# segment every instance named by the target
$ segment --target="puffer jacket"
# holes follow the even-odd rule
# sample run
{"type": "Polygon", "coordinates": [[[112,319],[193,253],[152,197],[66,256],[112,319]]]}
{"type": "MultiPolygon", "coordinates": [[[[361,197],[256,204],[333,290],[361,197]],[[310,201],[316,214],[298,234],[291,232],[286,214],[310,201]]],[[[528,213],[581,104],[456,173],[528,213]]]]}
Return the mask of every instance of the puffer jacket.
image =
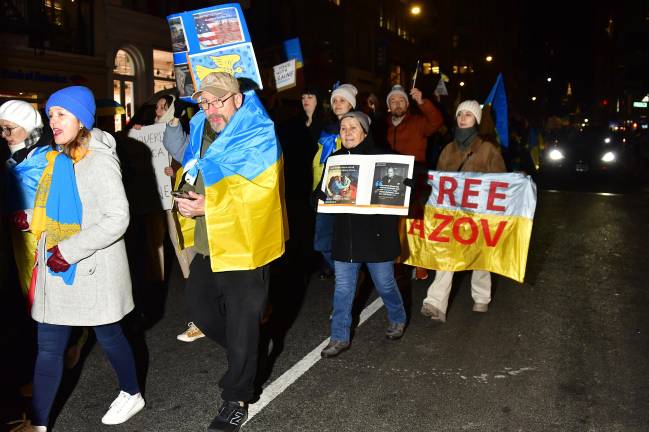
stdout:
{"type": "Polygon", "coordinates": [[[389,144],[393,151],[400,154],[407,155],[414,155],[416,162],[426,163],[426,149],[428,137],[437,131],[443,124],[443,118],[439,110],[428,100],[424,99],[422,104],[419,107],[423,114],[415,114],[408,112],[400,124],[396,126],[392,123],[391,116],[388,116],[387,123],[387,139],[389,144]]]}

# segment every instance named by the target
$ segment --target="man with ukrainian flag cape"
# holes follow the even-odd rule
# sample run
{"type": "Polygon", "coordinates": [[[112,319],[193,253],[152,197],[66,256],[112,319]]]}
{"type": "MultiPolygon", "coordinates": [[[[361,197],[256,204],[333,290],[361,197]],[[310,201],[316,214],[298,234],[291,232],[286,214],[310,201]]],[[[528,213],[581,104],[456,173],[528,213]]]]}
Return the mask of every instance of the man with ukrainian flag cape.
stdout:
{"type": "Polygon", "coordinates": [[[201,109],[191,120],[189,137],[185,135],[181,127],[168,124],[164,140],[183,140],[187,142],[179,189],[188,194],[176,198],[184,247],[193,246],[197,254],[191,264],[186,289],[186,296],[192,321],[209,337],[227,349],[228,369],[220,381],[223,403],[208,430],[230,430],[233,424],[241,425],[247,416],[247,403],[254,398],[254,381],[257,370],[257,356],[260,320],[266,306],[269,276],[269,263],[283,254],[288,230],[283,199],[283,165],[281,149],[277,141],[273,124],[254,91],[240,93],[238,81],[229,73],[213,72],[202,79],[200,90],[193,94],[201,109]]]}

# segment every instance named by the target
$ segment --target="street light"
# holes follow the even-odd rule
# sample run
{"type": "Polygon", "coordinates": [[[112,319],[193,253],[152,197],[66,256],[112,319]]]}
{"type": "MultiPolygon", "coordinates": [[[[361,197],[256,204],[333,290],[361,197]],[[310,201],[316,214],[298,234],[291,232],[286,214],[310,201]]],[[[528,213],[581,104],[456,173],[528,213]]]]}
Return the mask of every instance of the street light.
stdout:
{"type": "Polygon", "coordinates": [[[547,77],[547,81],[548,83],[552,81],[552,78],[551,77],[547,77]]]}
{"type": "Polygon", "coordinates": [[[537,100],[536,96],[532,96],[531,99],[532,101],[536,101],[537,100]]]}
{"type": "Polygon", "coordinates": [[[493,61],[493,57],[491,55],[487,55],[489,56],[486,56],[485,60],[487,61],[485,62],[491,62],[493,61]]]}
{"type": "Polygon", "coordinates": [[[418,5],[413,5],[410,10],[410,13],[415,16],[419,15],[421,12],[421,7],[418,5]]]}
{"type": "Polygon", "coordinates": [[[459,83],[460,87],[462,87],[466,84],[462,81],[459,83]]]}

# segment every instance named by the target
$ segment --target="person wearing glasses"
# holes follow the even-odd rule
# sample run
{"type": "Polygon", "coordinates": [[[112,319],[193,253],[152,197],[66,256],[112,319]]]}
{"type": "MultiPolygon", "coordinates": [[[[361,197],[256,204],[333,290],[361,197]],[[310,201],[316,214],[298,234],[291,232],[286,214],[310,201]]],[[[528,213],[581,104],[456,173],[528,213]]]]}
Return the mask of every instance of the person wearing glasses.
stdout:
{"type": "Polygon", "coordinates": [[[260,324],[267,302],[269,278],[269,262],[283,255],[287,229],[283,203],[281,149],[276,139],[274,126],[254,91],[241,93],[237,79],[228,73],[214,72],[201,79],[200,90],[191,95],[201,109],[192,119],[188,136],[174,121],[167,124],[164,139],[166,147],[185,148],[181,180],[175,197],[184,246],[193,245],[196,255],[191,264],[185,292],[190,317],[208,338],[218,343],[227,350],[228,368],[220,381],[222,403],[208,431],[238,431],[247,417],[247,403],[255,398],[255,378],[257,373],[260,324]]]}
{"type": "Polygon", "coordinates": [[[14,255],[18,271],[19,281],[22,291],[26,296],[31,276],[36,245],[36,240],[29,230],[36,188],[38,181],[46,163],[44,154],[48,151],[52,138],[51,129],[44,127],[40,114],[30,103],[19,100],[9,100],[0,107],[0,127],[2,139],[6,142],[11,156],[6,160],[7,180],[7,201],[2,207],[9,212],[9,219],[12,225],[11,237],[14,255]]]}
{"type": "MultiPolygon", "coordinates": [[[[4,287],[4,313],[13,328],[5,334],[16,332],[20,335],[20,344],[14,344],[8,365],[15,383],[23,395],[30,395],[36,342],[35,326],[23,307],[17,307],[18,302],[27,298],[32,272],[36,247],[36,239],[29,229],[36,190],[40,176],[46,164],[45,155],[51,148],[49,144],[52,138],[51,130],[43,125],[41,115],[30,103],[20,100],[9,100],[0,106],[0,129],[2,139],[9,153],[5,163],[0,186],[3,194],[0,206],[3,219],[0,225],[6,226],[9,236],[2,243],[3,253],[6,246],[6,257],[14,256],[15,268],[10,272],[16,275],[17,286],[4,287]],[[4,243],[10,241],[10,246],[4,243]]],[[[6,154],[2,148],[2,155],[6,154]]]]}

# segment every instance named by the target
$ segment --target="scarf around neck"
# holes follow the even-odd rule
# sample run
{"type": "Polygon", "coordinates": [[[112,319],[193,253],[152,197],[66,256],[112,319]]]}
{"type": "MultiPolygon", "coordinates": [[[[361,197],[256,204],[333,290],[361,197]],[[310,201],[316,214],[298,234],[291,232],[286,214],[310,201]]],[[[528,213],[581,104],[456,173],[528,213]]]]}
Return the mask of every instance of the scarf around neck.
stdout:
{"type": "Polygon", "coordinates": [[[477,131],[476,127],[460,128],[459,127],[455,129],[454,135],[454,139],[461,151],[465,151],[474,142],[477,137],[477,131]]]}

